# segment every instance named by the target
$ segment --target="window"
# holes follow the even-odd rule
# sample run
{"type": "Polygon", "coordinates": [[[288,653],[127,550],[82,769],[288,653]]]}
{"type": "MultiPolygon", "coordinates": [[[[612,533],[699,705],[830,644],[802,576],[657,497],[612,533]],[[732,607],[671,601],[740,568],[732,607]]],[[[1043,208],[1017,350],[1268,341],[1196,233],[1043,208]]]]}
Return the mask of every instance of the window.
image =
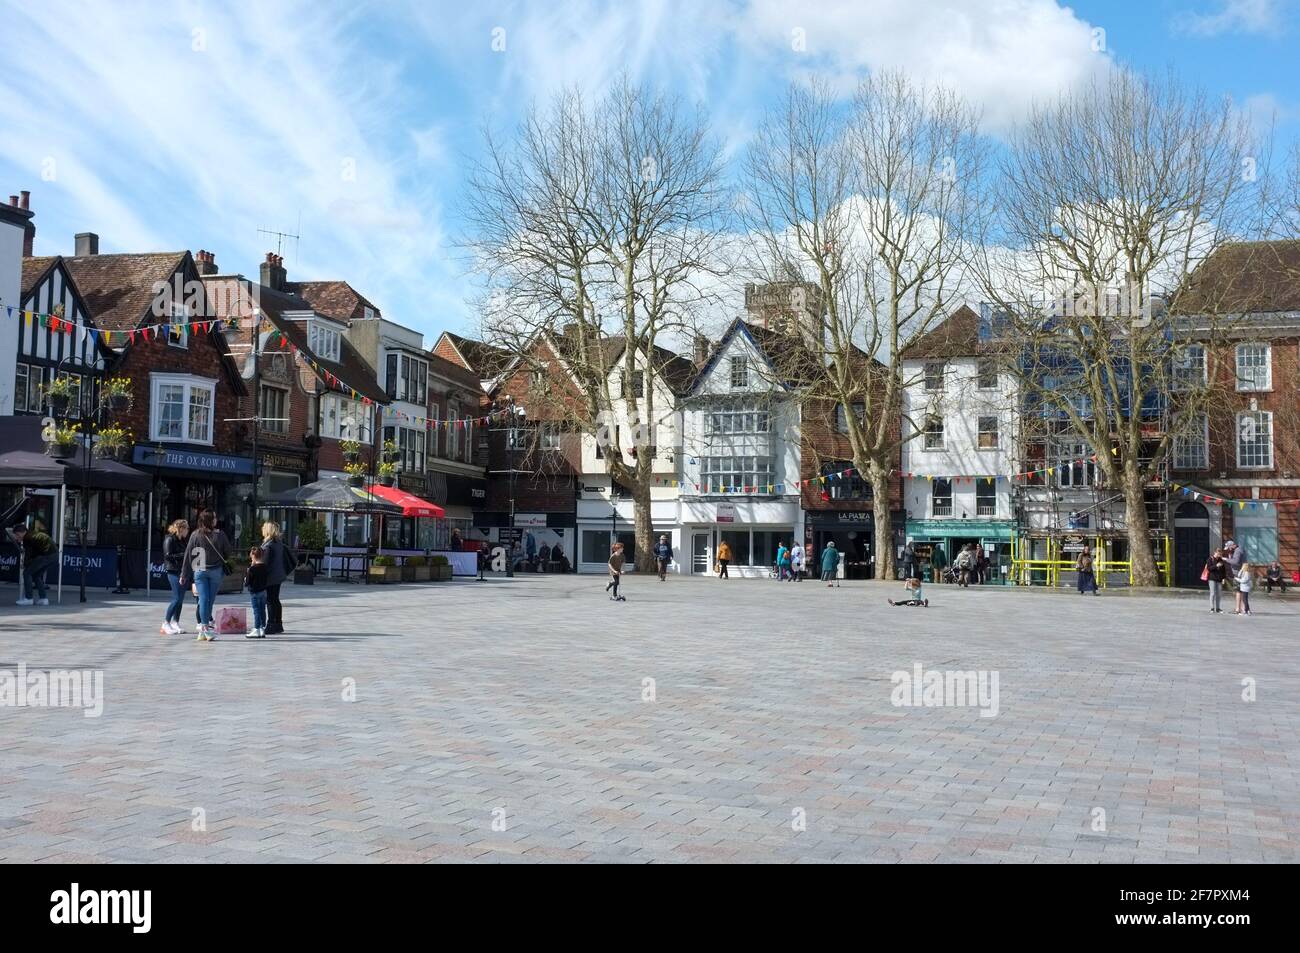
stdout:
{"type": "Polygon", "coordinates": [[[342,440],[355,440],[362,443],[369,443],[371,439],[371,410],[358,401],[333,393],[322,396],[321,422],[322,436],[342,440]]]}
{"type": "MultiPolygon", "coordinates": [[[[54,376],[54,368],[18,363],[16,367],[14,402],[14,412],[45,413],[48,403],[42,392],[42,388],[52,381],[54,376]]],[[[67,379],[71,386],[66,415],[78,419],[81,415],[83,379],[82,374],[60,374],[61,379],[67,379]]]]}
{"type": "Polygon", "coordinates": [[[977,389],[988,390],[997,389],[999,383],[997,365],[996,361],[991,358],[981,358],[977,364],[977,389]]]}
{"type": "Polygon", "coordinates": [[[215,381],[184,375],[151,375],[151,439],[161,441],[175,441],[208,444],[213,443],[213,420],[215,381]]]}
{"type": "Polygon", "coordinates": [[[541,449],[546,450],[559,450],[560,444],[561,424],[552,422],[544,422],[539,425],[539,440],[541,449]]]}
{"type": "Polygon", "coordinates": [[[39,394],[37,398],[37,406],[33,408],[29,406],[29,384],[31,377],[28,364],[17,363],[14,402],[15,413],[31,410],[39,410],[39,394]]]}
{"type": "Polygon", "coordinates": [[[927,361],[924,366],[924,390],[928,392],[942,392],[946,388],[944,379],[946,366],[944,361],[927,361]]]}
{"type": "Polygon", "coordinates": [[[318,319],[313,319],[309,322],[308,331],[308,340],[309,348],[318,358],[335,362],[340,361],[341,351],[341,336],[338,330],[325,324],[318,319]]]}
{"type": "Polygon", "coordinates": [[[1266,391],[1271,389],[1271,361],[1270,346],[1266,344],[1239,344],[1236,349],[1236,374],[1238,391],[1266,391]]]}
{"type": "Polygon", "coordinates": [[[511,450],[526,450],[530,448],[532,440],[532,429],[525,426],[518,426],[507,429],[507,448],[511,450]]]}
{"type": "Polygon", "coordinates": [[[1208,415],[1201,414],[1189,422],[1189,428],[1187,434],[1175,435],[1173,443],[1173,465],[1175,469],[1186,470],[1208,470],[1208,415]]]}
{"type": "Polygon", "coordinates": [[[1272,429],[1272,413],[1263,411],[1247,411],[1237,415],[1237,467],[1245,469],[1271,469],[1273,464],[1272,429]]]}
{"type": "MultiPolygon", "coordinates": [[[[848,422],[845,412],[845,408],[842,404],[837,406],[836,411],[836,431],[840,433],[848,433],[848,422]]],[[[860,422],[862,421],[865,413],[865,402],[854,402],[852,406],[853,410],[854,418],[860,422]]]]}
{"type": "Polygon", "coordinates": [[[749,387],[749,372],[748,359],[744,357],[732,357],[730,363],[730,385],[733,390],[749,387]]]}
{"type": "Polygon", "coordinates": [[[428,364],[424,361],[407,355],[402,355],[402,385],[399,391],[402,400],[423,406],[427,401],[428,364]]]}
{"type": "Polygon", "coordinates": [[[1092,455],[1090,444],[1083,442],[1068,442],[1059,444],[1055,447],[1056,455],[1055,463],[1050,465],[1055,467],[1058,485],[1062,487],[1089,487],[1097,484],[1097,466],[1091,459],[1092,455]]]}
{"type": "Polygon", "coordinates": [[[761,405],[754,402],[716,404],[705,411],[705,430],[708,435],[724,435],[768,433],[770,428],[770,415],[767,410],[759,409],[761,405]]]}
{"type": "Polygon", "coordinates": [[[942,450],[944,446],[944,426],[943,419],[938,416],[932,415],[926,418],[924,433],[924,450],[942,450]]]}
{"type": "Polygon", "coordinates": [[[446,450],[447,458],[453,460],[458,459],[460,452],[460,429],[457,421],[460,414],[460,404],[448,401],[448,421],[446,439],[446,450]]]}
{"type": "Polygon", "coordinates": [[[101,522],[106,526],[128,528],[147,526],[147,498],[143,493],[115,490],[106,490],[101,492],[101,522]]]}
{"type": "Polygon", "coordinates": [[[400,459],[403,471],[410,473],[423,473],[426,469],[425,432],[411,428],[400,428],[398,442],[401,453],[400,459]]]}
{"type": "Polygon", "coordinates": [[[768,486],[774,486],[772,461],[767,457],[744,456],[727,456],[723,457],[706,457],[702,459],[701,482],[709,493],[737,492],[746,493],[769,493],[768,486]]]}
{"type": "Polygon", "coordinates": [[[1172,375],[1173,390],[1188,390],[1204,386],[1207,381],[1207,369],[1205,347],[1198,345],[1190,345],[1173,358],[1172,375]]]}
{"type": "Polygon", "coordinates": [[[639,370],[633,372],[630,381],[625,370],[621,376],[621,398],[626,399],[644,398],[644,372],[639,370]]]}
{"type": "Polygon", "coordinates": [[[397,398],[400,360],[400,354],[391,352],[386,355],[385,362],[385,391],[388,397],[397,398]]]}
{"type": "Polygon", "coordinates": [[[978,478],[976,482],[976,516],[997,516],[996,478],[978,478]]]}
{"type": "Polygon", "coordinates": [[[265,385],[261,385],[258,414],[260,428],[269,433],[279,433],[283,434],[288,432],[288,403],[289,393],[286,389],[265,385]]]}
{"type": "Polygon", "coordinates": [[[738,566],[746,566],[750,564],[750,532],[746,530],[724,530],[719,533],[720,541],[729,544],[731,551],[731,565],[738,566]]]}
{"type": "Polygon", "coordinates": [[[952,488],[951,479],[936,477],[931,480],[932,486],[932,517],[944,517],[952,515],[952,488]]]}
{"type": "Polygon", "coordinates": [[[825,483],[820,484],[821,489],[832,500],[872,500],[872,489],[870,483],[858,474],[851,461],[835,460],[824,463],[820,468],[821,475],[827,476],[825,483]],[[846,471],[850,471],[850,476],[840,476],[846,471]],[[836,474],[832,479],[830,474],[836,474]]]}
{"type": "Polygon", "coordinates": [[[188,348],[189,324],[189,315],[183,304],[173,303],[167,332],[167,342],[170,347],[188,348]]]}
{"type": "Polygon", "coordinates": [[[999,445],[999,419],[995,416],[980,416],[978,420],[978,449],[996,449],[999,445]]]}

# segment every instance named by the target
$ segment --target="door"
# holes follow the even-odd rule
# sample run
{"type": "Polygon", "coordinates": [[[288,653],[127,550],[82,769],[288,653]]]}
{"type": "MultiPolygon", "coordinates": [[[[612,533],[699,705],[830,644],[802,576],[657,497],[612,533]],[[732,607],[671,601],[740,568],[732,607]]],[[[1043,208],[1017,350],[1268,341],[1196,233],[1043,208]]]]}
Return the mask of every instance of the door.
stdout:
{"type": "Polygon", "coordinates": [[[1175,512],[1174,527],[1174,586],[1203,588],[1207,585],[1199,578],[1209,555],[1209,528],[1208,511],[1200,502],[1189,501],[1181,504],[1175,512]]]}
{"type": "Polygon", "coordinates": [[[710,554],[710,533],[705,532],[692,534],[692,549],[691,572],[703,574],[711,573],[712,569],[710,554]]]}

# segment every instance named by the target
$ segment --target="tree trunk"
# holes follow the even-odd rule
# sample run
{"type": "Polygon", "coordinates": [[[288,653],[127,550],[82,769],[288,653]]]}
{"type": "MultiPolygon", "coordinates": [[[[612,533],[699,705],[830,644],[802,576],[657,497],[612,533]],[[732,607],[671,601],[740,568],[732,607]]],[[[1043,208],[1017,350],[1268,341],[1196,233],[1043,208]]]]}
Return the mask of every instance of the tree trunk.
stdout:
{"type": "Polygon", "coordinates": [[[1157,568],[1151,539],[1142,476],[1136,462],[1125,460],[1121,476],[1124,490],[1125,506],[1125,519],[1131,567],[1132,584],[1138,586],[1155,586],[1162,582],[1157,568]]]}
{"type": "Polygon", "coordinates": [[[892,523],[890,507],[890,492],[889,469],[874,462],[868,466],[868,478],[872,488],[874,521],[875,578],[893,580],[895,575],[894,566],[895,558],[892,534],[892,523]]]}
{"type": "Polygon", "coordinates": [[[637,571],[649,573],[656,570],[656,562],[653,550],[656,541],[653,534],[650,487],[646,481],[638,481],[633,491],[635,548],[637,571]]]}

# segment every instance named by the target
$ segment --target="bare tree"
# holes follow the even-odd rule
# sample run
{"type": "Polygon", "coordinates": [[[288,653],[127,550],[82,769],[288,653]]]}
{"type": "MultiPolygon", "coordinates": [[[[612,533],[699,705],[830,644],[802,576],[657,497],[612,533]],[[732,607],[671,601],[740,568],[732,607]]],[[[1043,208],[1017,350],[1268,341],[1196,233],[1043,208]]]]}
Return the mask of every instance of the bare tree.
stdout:
{"type": "Polygon", "coordinates": [[[684,362],[665,346],[687,336],[710,297],[706,279],[721,272],[721,224],[726,202],[720,153],[705,116],[663,95],[622,80],[591,108],[574,90],[559,94],[546,108],[533,107],[513,139],[503,144],[488,136],[487,160],[474,172],[469,214],[475,232],[471,242],[487,285],[482,306],[485,337],[538,371],[531,403],[576,432],[595,435],[612,482],[626,488],[633,498],[637,562],[645,570],[653,567],[650,501],[655,452],[670,436],[662,421],[671,420],[673,406],[660,403],[660,395],[675,389],[684,362]]]}
{"type": "MultiPolygon", "coordinates": [[[[997,244],[981,244],[973,265],[991,312],[989,331],[1004,342],[1005,367],[1020,385],[1027,427],[1033,422],[1047,435],[1069,436],[1088,446],[1086,466],[1097,466],[1106,485],[1121,495],[1134,583],[1156,585],[1158,575],[1148,516],[1148,486],[1159,478],[1176,437],[1185,434],[1207,405],[1209,375],[1199,368],[1214,330],[1202,324],[1190,332],[1186,302],[1195,265],[1223,244],[1253,229],[1254,198],[1249,127],[1227,101],[1216,102],[1168,77],[1160,80],[1122,71],[1036,110],[1011,136],[990,200],[998,212],[997,244]]],[[[1199,301],[1196,312],[1215,311],[1199,301]]]]}
{"type": "Polygon", "coordinates": [[[797,380],[805,412],[833,420],[841,406],[854,465],[870,484],[875,502],[875,551],[879,575],[892,578],[894,557],[889,502],[890,474],[902,443],[919,433],[918,423],[899,419],[904,378],[903,353],[960,303],[968,244],[978,235],[982,209],[979,189],[986,153],[975,112],[950,91],[919,87],[900,74],[885,72],[863,81],[850,104],[842,104],[826,84],[791,85],[782,104],[766,117],[746,160],[747,194],[741,208],[758,246],[754,258],[769,280],[807,282],[817,287],[823,321],[792,350],[782,375],[797,380]]]}

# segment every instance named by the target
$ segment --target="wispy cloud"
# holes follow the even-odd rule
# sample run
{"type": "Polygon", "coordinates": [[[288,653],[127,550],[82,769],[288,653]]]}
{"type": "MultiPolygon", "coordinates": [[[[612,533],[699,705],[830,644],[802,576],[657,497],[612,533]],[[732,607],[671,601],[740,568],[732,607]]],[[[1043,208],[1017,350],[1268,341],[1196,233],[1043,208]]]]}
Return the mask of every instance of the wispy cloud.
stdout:
{"type": "Polygon", "coordinates": [[[1213,37],[1230,33],[1254,34],[1276,32],[1282,28],[1282,5],[1280,0],[1222,0],[1213,11],[1186,12],[1176,17],[1174,23],[1175,29],[1183,34],[1206,37],[1213,37]]]}

